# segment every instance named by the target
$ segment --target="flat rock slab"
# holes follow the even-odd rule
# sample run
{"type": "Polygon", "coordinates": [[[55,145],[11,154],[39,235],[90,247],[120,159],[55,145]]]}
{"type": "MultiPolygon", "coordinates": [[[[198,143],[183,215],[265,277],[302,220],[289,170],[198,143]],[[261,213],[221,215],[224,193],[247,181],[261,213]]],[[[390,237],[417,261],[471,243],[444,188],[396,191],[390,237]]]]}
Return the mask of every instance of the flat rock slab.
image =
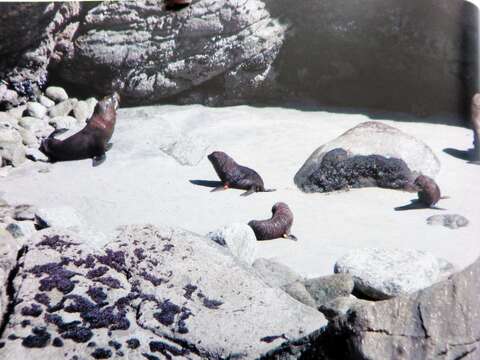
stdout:
{"type": "Polygon", "coordinates": [[[337,261],[334,269],[335,273],[347,273],[352,275],[355,283],[355,291],[368,298],[380,300],[386,299],[401,295],[409,294],[427,287],[440,280],[452,267],[446,265],[445,261],[423,251],[403,249],[390,250],[373,248],[366,248],[353,250],[337,261]]]}
{"type": "Polygon", "coordinates": [[[439,225],[453,229],[459,229],[457,228],[468,226],[469,220],[462,215],[454,214],[443,214],[441,215],[434,215],[427,218],[427,224],[432,225],[439,225]]]}
{"type": "Polygon", "coordinates": [[[0,358],[8,356],[32,359],[63,359],[79,354],[87,354],[95,358],[117,358],[123,356],[130,359],[159,358],[226,358],[234,354],[240,358],[254,358],[284,341],[302,336],[324,325],[326,321],[320,313],[295,301],[281,290],[268,287],[222,248],[210,240],[179,229],[148,226],[125,226],[115,239],[102,250],[91,247],[82,241],[77,234],[51,229],[42,230],[31,240],[20,262],[19,270],[13,281],[17,302],[1,339],[4,345],[0,352],[0,358]]]}
{"type": "Polygon", "coordinates": [[[422,141],[393,127],[380,122],[368,121],[354,127],[338,137],[315,150],[296,174],[294,180],[295,184],[302,190],[314,191],[318,191],[316,184],[311,182],[310,178],[313,173],[320,168],[325,154],[335,149],[342,149],[348,152],[349,156],[362,155],[366,156],[371,155],[380,155],[387,158],[393,158],[402,160],[412,172],[420,173],[434,178],[438,173],[440,169],[440,162],[429,146],[422,141]]]}

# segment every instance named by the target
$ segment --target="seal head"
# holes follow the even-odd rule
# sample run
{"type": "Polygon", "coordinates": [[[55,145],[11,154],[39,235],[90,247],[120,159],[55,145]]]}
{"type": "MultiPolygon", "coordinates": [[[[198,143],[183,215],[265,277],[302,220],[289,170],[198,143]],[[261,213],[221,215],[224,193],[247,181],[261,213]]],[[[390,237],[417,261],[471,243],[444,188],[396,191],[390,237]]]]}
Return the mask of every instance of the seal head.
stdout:
{"type": "Polygon", "coordinates": [[[440,189],[436,182],[431,178],[424,175],[419,175],[416,179],[414,183],[418,190],[418,198],[419,202],[428,207],[432,207],[437,204],[441,197],[442,199],[440,189]]]}

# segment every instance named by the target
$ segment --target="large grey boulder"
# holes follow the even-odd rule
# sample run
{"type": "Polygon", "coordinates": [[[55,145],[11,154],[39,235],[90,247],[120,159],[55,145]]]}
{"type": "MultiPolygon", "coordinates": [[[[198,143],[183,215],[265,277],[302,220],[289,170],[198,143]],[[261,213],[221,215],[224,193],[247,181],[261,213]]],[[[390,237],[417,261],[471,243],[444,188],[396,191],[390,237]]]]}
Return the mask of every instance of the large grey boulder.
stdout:
{"type": "Polygon", "coordinates": [[[429,286],[441,280],[453,270],[453,266],[444,260],[436,258],[432,254],[417,250],[403,249],[388,249],[364,248],[350,251],[335,263],[334,272],[338,273],[349,274],[353,276],[355,291],[365,297],[378,300],[388,299],[396,296],[409,294],[429,286]]]}
{"type": "Polygon", "coordinates": [[[351,310],[344,316],[335,317],[324,330],[315,332],[300,340],[291,342],[266,355],[262,359],[295,359],[354,360],[373,360],[396,359],[409,360],[432,359],[450,359],[475,360],[479,358],[480,326],[480,299],[478,295],[480,291],[480,258],[474,264],[444,281],[410,295],[376,303],[372,306],[361,306],[351,310]]]}
{"type": "Polygon", "coordinates": [[[294,271],[289,267],[274,259],[259,258],[254,261],[252,266],[257,275],[269,286],[279,288],[292,283],[299,281],[303,283],[303,277],[294,271]]]}
{"type": "Polygon", "coordinates": [[[94,89],[102,93],[114,87],[121,90],[122,102],[128,104],[148,104],[194,89],[207,101],[209,91],[233,101],[245,94],[250,95],[270,77],[271,67],[283,43],[284,27],[271,18],[262,1],[250,0],[242,2],[199,0],[181,11],[166,11],[164,3],[144,1],[104,2],[92,8],[83,19],[84,29],[75,40],[75,50],[60,63],[57,70],[62,78],[94,89]]]}
{"type": "Polygon", "coordinates": [[[324,156],[332,150],[337,149],[342,149],[348,152],[349,158],[358,155],[380,155],[386,158],[394,158],[403,160],[408,167],[410,171],[417,174],[421,173],[433,178],[437,175],[440,169],[440,162],[429,146],[422,141],[393,127],[380,122],[370,121],[358,125],[331,141],[321,146],[313,152],[296,174],[294,178],[295,184],[301,189],[305,191],[322,191],[315,182],[312,182],[312,175],[321,167],[324,156]]]}
{"type": "Polygon", "coordinates": [[[8,86],[7,92],[0,91],[0,107],[14,106],[28,99],[32,99],[39,95],[40,90],[45,87],[48,76],[47,67],[62,58],[64,53],[73,50],[71,41],[79,25],[80,7],[79,2],[35,3],[20,3],[2,4],[0,15],[1,38],[0,45],[0,77],[8,86]]]}
{"type": "Polygon", "coordinates": [[[254,358],[283,342],[306,334],[326,324],[323,316],[315,310],[298,303],[280,290],[268,287],[220,246],[205,238],[179,229],[149,226],[127,226],[119,230],[118,236],[101,250],[88,246],[77,234],[52,228],[40,231],[30,241],[26,251],[18,262],[19,268],[13,282],[16,302],[0,340],[5,345],[0,350],[0,357],[21,357],[31,359],[64,359],[78,355],[99,358],[155,359],[160,358],[224,358],[233,357],[254,358]]]}

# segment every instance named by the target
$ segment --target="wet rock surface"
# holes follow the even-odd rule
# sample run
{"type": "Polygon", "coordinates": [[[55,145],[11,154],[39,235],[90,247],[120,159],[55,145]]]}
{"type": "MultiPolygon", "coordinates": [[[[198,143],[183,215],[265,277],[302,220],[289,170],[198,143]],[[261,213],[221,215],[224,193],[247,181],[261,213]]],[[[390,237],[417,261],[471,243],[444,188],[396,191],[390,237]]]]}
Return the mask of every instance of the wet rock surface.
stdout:
{"type": "Polygon", "coordinates": [[[12,354],[33,359],[73,357],[77,354],[89,354],[94,358],[114,358],[125,356],[132,358],[225,358],[233,354],[248,358],[255,357],[288,339],[304,335],[323,325],[324,321],[320,313],[297,302],[280,290],[267,287],[254,275],[242,267],[220,247],[207,239],[178,229],[134,226],[123,228],[115,239],[102,250],[91,248],[77,234],[50,228],[39,232],[29,241],[27,250],[19,258],[18,272],[11,280],[13,294],[9,317],[2,335],[0,355],[12,354]],[[270,310],[275,308],[276,316],[271,316],[270,310]],[[220,325],[222,329],[221,335],[216,330],[220,325]]]}

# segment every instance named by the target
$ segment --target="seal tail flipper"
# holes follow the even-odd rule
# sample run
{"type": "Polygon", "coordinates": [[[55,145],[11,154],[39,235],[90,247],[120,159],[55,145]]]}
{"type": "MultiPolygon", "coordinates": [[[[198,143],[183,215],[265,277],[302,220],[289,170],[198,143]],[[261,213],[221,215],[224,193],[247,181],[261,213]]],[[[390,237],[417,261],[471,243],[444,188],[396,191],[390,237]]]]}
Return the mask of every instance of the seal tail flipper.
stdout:
{"type": "Polygon", "coordinates": [[[105,154],[101,154],[103,155],[93,157],[92,164],[93,167],[96,167],[102,164],[106,159],[106,155],[105,154]]]}
{"type": "Polygon", "coordinates": [[[245,192],[240,195],[242,196],[248,196],[254,193],[255,192],[255,188],[253,187],[251,188],[245,192]]]}
{"type": "Polygon", "coordinates": [[[284,236],[283,237],[290,240],[294,241],[298,241],[298,238],[295,236],[291,234],[284,234],[284,236]]]}
{"type": "Polygon", "coordinates": [[[271,192],[278,191],[276,189],[265,189],[261,192],[271,192]]]}
{"type": "Polygon", "coordinates": [[[431,206],[428,208],[436,210],[442,210],[443,211],[448,209],[438,207],[436,206],[431,206]]]}

